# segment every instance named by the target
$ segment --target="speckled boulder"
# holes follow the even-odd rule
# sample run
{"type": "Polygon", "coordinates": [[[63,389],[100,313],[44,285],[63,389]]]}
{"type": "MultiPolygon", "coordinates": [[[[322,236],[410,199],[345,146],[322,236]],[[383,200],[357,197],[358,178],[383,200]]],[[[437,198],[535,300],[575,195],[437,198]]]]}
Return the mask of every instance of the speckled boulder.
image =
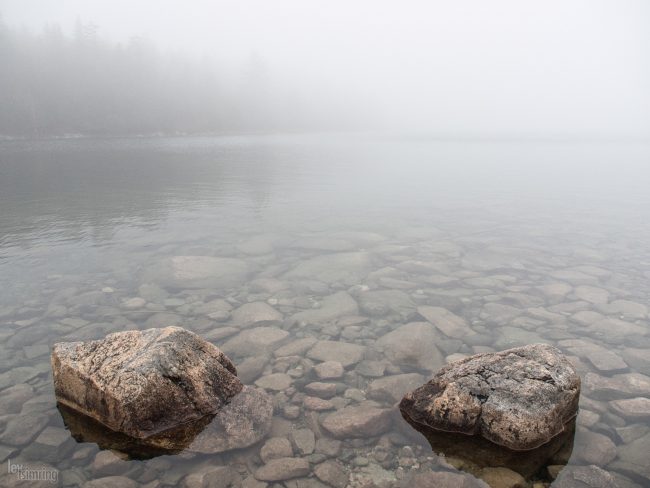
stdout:
{"type": "Polygon", "coordinates": [[[478,354],[449,364],[440,369],[430,381],[404,396],[400,404],[401,411],[409,420],[438,430],[473,435],[478,434],[495,443],[514,450],[529,450],[541,446],[563,431],[566,424],[577,415],[580,387],[580,379],[571,363],[556,348],[543,344],[534,344],[494,353],[478,354]]]}
{"type": "Polygon", "coordinates": [[[191,332],[179,327],[113,333],[100,340],[85,342],[58,343],[54,345],[51,356],[55,393],[59,402],[100,422],[111,429],[139,439],[144,439],[215,413],[243,388],[233,364],[217,347],[191,332]]]}

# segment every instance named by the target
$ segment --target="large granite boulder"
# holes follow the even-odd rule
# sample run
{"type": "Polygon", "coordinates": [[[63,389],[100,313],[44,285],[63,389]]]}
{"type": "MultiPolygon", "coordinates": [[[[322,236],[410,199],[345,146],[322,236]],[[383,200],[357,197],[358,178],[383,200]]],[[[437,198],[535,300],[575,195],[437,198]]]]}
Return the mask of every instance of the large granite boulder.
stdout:
{"type": "Polygon", "coordinates": [[[494,353],[479,354],[450,363],[439,370],[430,381],[404,396],[400,404],[401,411],[410,421],[438,430],[472,435],[478,434],[495,443],[513,450],[530,450],[549,442],[552,438],[564,431],[568,423],[577,414],[580,389],[580,379],[571,363],[554,347],[543,344],[534,344],[494,353]]]}
{"type": "Polygon", "coordinates": [[[111,429],[139,439],[145,439],[214,414],[243,389],[243,385],[236,375],[235,366],[217,347],[191,332],[179,327],[113,333],[100,340],[84,342],[58,343],[54,345],[51,356],[55,393],[59,402],[98,421],[111,429]]]}

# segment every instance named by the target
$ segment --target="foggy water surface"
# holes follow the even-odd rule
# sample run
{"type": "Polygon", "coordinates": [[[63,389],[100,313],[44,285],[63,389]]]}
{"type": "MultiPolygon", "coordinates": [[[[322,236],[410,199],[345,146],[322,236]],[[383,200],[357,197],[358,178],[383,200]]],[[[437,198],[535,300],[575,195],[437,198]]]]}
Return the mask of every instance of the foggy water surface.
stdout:
{"type": "MultiPolygon", "coordinates": [[[[308,428],[316,440],[329,437],[318,424],[332,410],[356,404],[391,408],[402,392],[399,385],[374,398],[372,383],[397,374],[419,374],[423,382],[434,372],[418,365],[391,361],[376,344],[381,337],[411,322],[426,322],[417,309],[425,304],[443,307],[463,318],[476,335],[469,341],[436,331],[440,356],[448,359],[536,342],[552,343],[572,358],[584,381],[574,445],[525,478],[549,484],[558,471],[545,466],[598,466],[618,479],[622,486],[648,486],[649,418],[619,410],[616,400],[650,396],[650,338],[648,309],[650,292],[650,171],[650,145],[638,143],[575,141],[443,141],[414,137],[282,135],[174,138],[24,141],[0,141],[0,384],[3,400],[0,440],[1,458],[55,467],[64,485],[73,486],[107,475],[125,476],[143,486],[155,479],[163,486],[180,486],[187,475],[207,466],[229,465],[245,480],[258,467],[261,444],[221,455],[180,454],[144,460],[101,461],[97,444],[74,441],[65,428],[53,394],[48,352],[55,341],[98,339],[110,332],[178,324],[209,338],[230,355],[250,385],[275,372],[289,375],[290,389],[268,387],[276,405],[271,436],[285,437],[308,428]],[[178,255],[224,256],[246,261],[253,272],[245,282],[230,288],[178,289],[150,277],[164,259],[178,255]],[[322,413],[305,407],[306,385],[317,380],[308,348],[285,357],[273,352],[283,345],[308,338],[355,344],[363,348],[364,357],[348,365],[336,383],[336,395],[322,413]],[[284,341],[249,356],[233,345],[242,330],[261,325],[289,331],[284,341]],[[280,313],[283,320],[260,318],[260,324],[237,324],[233,318],[241,304],[264,302],[280,313]],[[344,305],[327,299],[342,292],[350,298],[344,305]],[[126,305],[134,296],[144,299],[141,306],[126,305]],[[604,367],[599,354],[618,365],[604,367]],[[250,367],[251,359],[258,356],[266,359],[250,367]]],[[[379,436],[344,439],[325,450],[324,442],[294,446],[294,451],[316,464],[335,458],[349,475],[349,486],[392,486],[414,469],[456,470],[479,476],[486,467],[434,454],[427,441],[395,414],[390,427],[379,436]]],[[[314,477],[288,482],[284,486],[320,486],[314,477]]]]}

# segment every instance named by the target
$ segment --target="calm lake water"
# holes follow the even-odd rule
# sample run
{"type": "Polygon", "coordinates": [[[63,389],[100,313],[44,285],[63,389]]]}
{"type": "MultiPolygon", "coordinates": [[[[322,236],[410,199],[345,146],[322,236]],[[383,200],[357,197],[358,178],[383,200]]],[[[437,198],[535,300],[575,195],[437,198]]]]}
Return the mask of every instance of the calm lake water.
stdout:
{"type": "MultiPolygon", "coordinates": [[[[468,487],[477,476],[496,486],[650,486],[650,191],[650,145],[638,143],[572,142],[455,141],[363,136],[286,136],[272,136],[30,141],[0,142],[0,449],[2,486],[54,486],[48,481],[20,481],[10,464],[56,473],[58,485],[107,487],[232,486],[342,487],[415,486],[412,475],[424,472],[464,473],[468,487]],[[111,332],[179,324],[211,340],[233,359],[244,382],[266,389],[275,403],[271,431],[255,445],[218,454],[184,452],[141,460],[72,437],[55,403],[49,360],[50,346],[57,341],[98,339],[111,332]],[[441,364],[464,356],[538,342],[553,344],[570,357],[582,377],[581,409],[571,438],[554,452],[504,465],[488,446],[479,457],[467,455],[474,447],[432,446],[394,410],[402,394],[425,381],[441,364]],[[173,282],[160,271],[173,256],[225,257],[247,269],[239,279],[198,284],[173,282]],[[334,437],[321,424],[328,415],[358,406],[372,412],[393,410],[385,428],[359,425],[355,435],[334,437]],[[308,471],[278,468],[277,481],[256,482],[263,456],[305,458],[308,471]],[[462,333],[449,337],[421,314],[423,306],[443,307],[463,319],[462,333]],[[341,361],[344,371],[323,374],[322,360],[341,361]],[[412,337],[413,321],[427,332],[427,340],[412,337]]],[[[461,477],[452,477],[446,486],[459,486],[461,477]]]]}

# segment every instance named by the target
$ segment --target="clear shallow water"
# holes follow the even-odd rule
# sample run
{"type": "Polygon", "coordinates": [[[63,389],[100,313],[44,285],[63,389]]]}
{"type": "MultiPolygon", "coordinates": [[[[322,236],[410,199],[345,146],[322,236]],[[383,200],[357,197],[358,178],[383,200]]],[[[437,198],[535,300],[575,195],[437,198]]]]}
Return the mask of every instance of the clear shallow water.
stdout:
{"type": "MultiPolygon", "coordinates": [[[[331,411],[316,412],[304,406],[310,383],[317,380],[310,349],[296,348],[287,360],[276,349],[300,339],[341,341],[363,347],[363,357],[348,365],[342,378],[325,381],[337,384],[332,409],[358,404],[390,409],[394,392],[377,394],[373,381],[399,374],[432,374],[421,362],[389,360],[380,338],[410,322],[425,322],[416,309],[424,304],[443,307],[462,317],[478,336],[451,338],[431,325],[441,360],[534,342],[549,342],[571,356],[588,385],[584,385],[573,448],[545,463],[575,467],[596,465],[615,477],[620,486],[647,486],[650,482],[646,460],[650,447],[649,418],[616,409],[616,400],[650,396],[650,340],[648,316],[650,289],[650,195],[647,191],[650,146],[641,144],[534,142],[456,142],[340,136],[263,136],[249,137],[1,142],[0,147],[0,385],[1,389],[0,454],[12,462],[58,469],[60,485],[76,486],[109,475],[123,476],[142,486],[183,486],[189,475],[213,466],[230,466],[247,484],[260,465],[260,445],[211,457],[186,453],[143,461],[112,458],[93,444],[72,440],[55,405],[49,368],[49,346],[56,341],[102,338],[107,332],[179,323],[224,347],[251,384],[273,373],[288,373],[292,383],[287,391],[268,390],[276,398],[272,436],[292,438],[292,430],[310,429],[316,440],[330,437],[319,422],[331,411]],[[167,258],[181,255],[221,256],[244,260],[252,269],[247,279],[233,286],[190,289],[172,287],[154,273],[167,258]],[[288,331],[288,337],[253,354],[245,354],[235,341],[241,332],[260,325],[288,331]],[[266,302],[281,314],[283,319],[243,325],[236,322],[237,308],[248,302],[266,302]],[[124,303],[134,297],[144,298],[145,305],[131,311],[124,303]],[[351,301],[331,303],[327,296],[347,294],[351,301]]],[[[383,434],[344,440],[326,450],[327,441],[294,445],[294,455],[310,459],[310,475],[283,482],[286,486],[321,486],[314,474],[326,459],[337,459],[353,486],[406,484],[412,472],[456,470],[486,477],[486,471],[447,452],[446,460],[434,454],[428,443],[396,416],[383,434]]],[[[3,470],[3,484],[18,485],[17,478],[3,470]]],[[[547,476],[530,476],[528,482],[549,483],[547,476]]]]}

